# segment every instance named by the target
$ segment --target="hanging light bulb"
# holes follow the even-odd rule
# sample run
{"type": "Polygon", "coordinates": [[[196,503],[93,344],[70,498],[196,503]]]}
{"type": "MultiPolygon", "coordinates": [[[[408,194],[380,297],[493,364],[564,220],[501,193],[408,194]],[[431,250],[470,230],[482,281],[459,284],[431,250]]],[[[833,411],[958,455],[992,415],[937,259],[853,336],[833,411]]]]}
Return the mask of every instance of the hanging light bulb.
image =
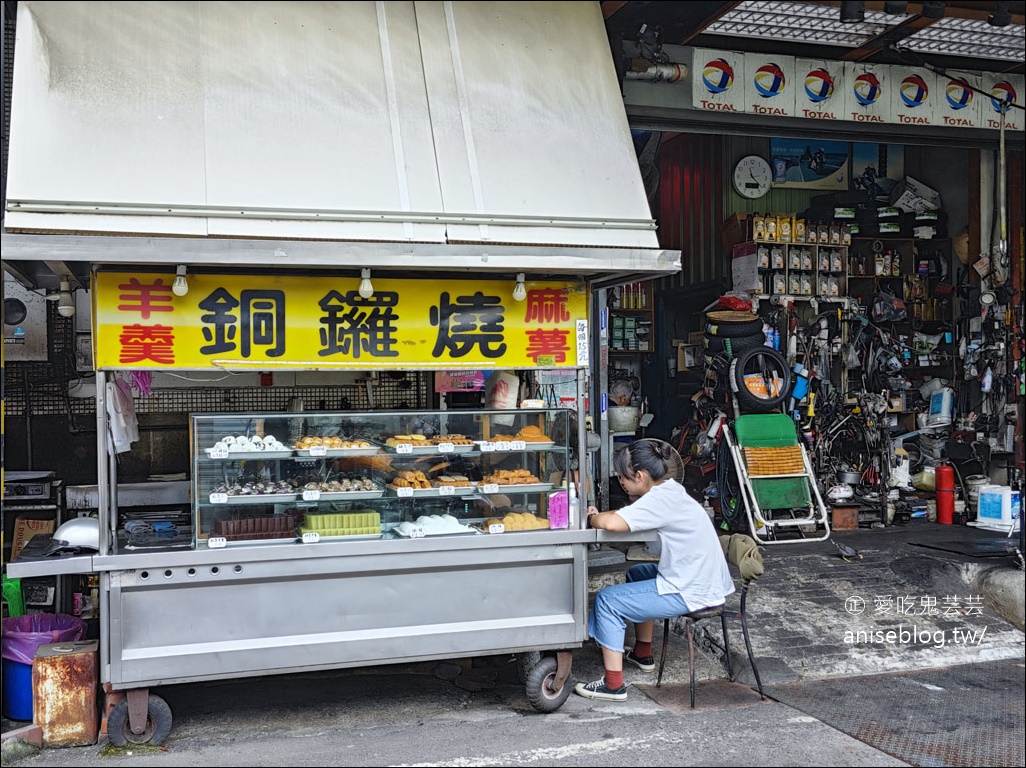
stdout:
{"type": "Polygon", "coordinates": [[[186,277],[186,273],[187,269],[186,265],[178,265],[175,279],[172,286],[172,291],[177,297],[185,296],[189,290],[189,286],[186,277]]]}
{"type": "Polygon", "coordinates": [[[62,279],[59,284],[59,290],[55,293],[49,294],[44,297],[48,300],[57,302],[57,313],[63,317],[71,317],[75,314],[76,306],[69,279],[62,279]]]}
{"type": "Polygon", "coordinates": [[[374,290],[371,280],[371,269],[361,269],[361,280],[359,285],[358,292],[361,297],[366,299],[372,297],[374,290]]]}
{"type": "Polygon", "coordinates": [[[527,298],[527,293],[525,285],[525,273],[518,273],[516,279],[516,283],[512,293],[512,298],[516,301],[523,301],[527,298]]]}
{"type": "Polygon", "coordinates": [[[60,315],[64,317],[71,317],[75,314],[76,308],[74,297],[70,289],[70,283],[67,281],[61,281],[57,306],[57,310],[60,315]]]}

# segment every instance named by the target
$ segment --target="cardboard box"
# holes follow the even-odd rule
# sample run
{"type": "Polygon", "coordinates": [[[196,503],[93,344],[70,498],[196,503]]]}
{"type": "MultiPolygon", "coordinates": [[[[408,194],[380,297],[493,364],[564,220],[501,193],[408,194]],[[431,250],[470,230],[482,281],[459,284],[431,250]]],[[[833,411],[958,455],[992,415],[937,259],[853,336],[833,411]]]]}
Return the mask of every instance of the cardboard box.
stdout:
{"type": "Polygon", "coordinates": [[[15,520],[15,526],[12,542],[11,561],[15,560],[28,541],[37,533],[52,534],[55,529],[55,521],[51,519],[37,519],[18,516],[15,520]]]}
{"type": "Polygon", "coordinates": [[[752,240],[754,234],[752,230],[753,219],[747,212],[739,212],[733,214],[726,219],[721,226],[721,242],[725,251],[729,251],[736,244],[752,240]]]}
{"type": "Polygon", "coordinates": [[[889,198],[890,204],[908,212],[913,212],[927,210],[938,210],[941,206],[941,199],[938,192],[907,175],[904,180],[896,185],[892,191],[889,198]]]}
{"type": "Polygon", "coordinates": [[[690,345],[704,345],[705,339],[704,331],[695,331],[689,333],[688,338],[686,343],[690,345]]]}
{"type": "Polygon", "coordinates": [[[704,366],[704,345],[683,344],[679,344],[677,348],[677,370],[681,371],[704,366]]]}
{"type": "Polygon", "coordinates": [[[753,243],[746,243],[735,246],[732,250],[731,270],[733,290],[757,293],[762,292],[762,280],[758,270],[757,246],[753,243]]]}

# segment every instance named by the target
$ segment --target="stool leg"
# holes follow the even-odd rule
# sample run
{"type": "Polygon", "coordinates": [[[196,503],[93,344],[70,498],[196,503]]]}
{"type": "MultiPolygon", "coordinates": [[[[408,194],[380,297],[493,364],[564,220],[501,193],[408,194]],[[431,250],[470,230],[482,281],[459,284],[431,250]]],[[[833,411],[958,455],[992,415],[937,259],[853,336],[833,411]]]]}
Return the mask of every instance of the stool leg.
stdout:
{"type": "Polygon", "coordinates": [[[727,626],[726,616],[725,612],[720,614],[725,654],[729,680],[733,682],[734,678],[727,626]]]}
{"type": "Polygon", "coordinates": [[[750,641],[745,609],[747,586],[742,590],[741,605],[741,612],[740,614],[743,634],[749,659],[757,684],[761,700],[765,700],[765,696],[762,685],[761,680],[754,656],[750,641]]]}
{"type": "Polygon", "coordinates": [[[664,619],[662,649],[660,655],[658,674],[656,687],[660,688],[667,654],[670,629],[670,619],[664,619]]]}
{"type": "Polygon", "coordinates": [[[695,708],[695,677],[694,658],[693,635],[693,621],[690,619],[686,619],[686,630],[689,658],[690,684],[690,702],[691,708],[695,708]]]}

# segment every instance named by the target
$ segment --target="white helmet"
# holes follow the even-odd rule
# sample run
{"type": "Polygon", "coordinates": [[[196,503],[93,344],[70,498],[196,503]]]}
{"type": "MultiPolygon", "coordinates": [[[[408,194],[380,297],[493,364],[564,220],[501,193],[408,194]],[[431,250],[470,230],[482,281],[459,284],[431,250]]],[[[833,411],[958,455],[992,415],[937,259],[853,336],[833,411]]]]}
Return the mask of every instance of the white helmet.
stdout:
{"type": "Polygon", "coordinates": [[[850,485],[844,484],[840,484],[834,486],[827,491],[827,498],[833,502],[839,502],[848,500],[854,497],[854,492],[850,485]]]}
{"type": "Polygon", "coordinates": [[[63,551],[76,552],[83,549],[99,550],[99,520],[94,517],[77,517],[62,524],[56,529],[50,542],[43,555],[49,555],[63,551]]]}

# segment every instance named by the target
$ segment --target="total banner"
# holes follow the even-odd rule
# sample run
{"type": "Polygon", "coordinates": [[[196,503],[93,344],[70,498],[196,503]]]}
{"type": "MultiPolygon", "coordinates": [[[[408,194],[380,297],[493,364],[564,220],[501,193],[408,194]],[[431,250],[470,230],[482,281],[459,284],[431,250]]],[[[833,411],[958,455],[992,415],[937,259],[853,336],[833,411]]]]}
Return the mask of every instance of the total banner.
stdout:
{"type": "Polygon", "coordinates": [[[1022,109],[1008,109],[1011,104],[1023,104],[1023,75],[961,72],[943,75],[922,67],[804,59],[786,55],[726,52],[712,49],[688,48],[691,65],[691,107],[702,110],[738,112],[772,117],[796,117],[827,121],[999,129],[1001,109],[1005,109],[1005,129],[1023,131],[1022,109]]]}
{"type": "Polygon", "coordinates": [[[573,368],[587,365],[587,349],[578,344],[581,326],[587,324],[588,296],[586,284],[574,282],[526,282],[526,299],[514,301],[511,280],[435,280],[372,278],[373,293],[360,295],[360,277],[223,274],[189,274],[187,295],[173,293],[174,273],[97,272],[93,278],[93,352],[97,369],[201,370],[206,369],[406,369],[573,368]]]}

